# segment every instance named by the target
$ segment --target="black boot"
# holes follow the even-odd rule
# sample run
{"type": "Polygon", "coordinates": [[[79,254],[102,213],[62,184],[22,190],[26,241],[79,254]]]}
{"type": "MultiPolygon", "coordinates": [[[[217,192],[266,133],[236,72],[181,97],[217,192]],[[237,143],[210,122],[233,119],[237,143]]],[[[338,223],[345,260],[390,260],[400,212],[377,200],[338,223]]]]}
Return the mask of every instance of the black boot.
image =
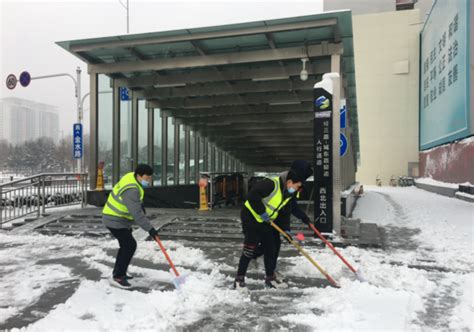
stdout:
{"type": "Polygon", "coordinates": [[[241,292],[248,292],[248,289],[244,280],[244,277],[239,276],[234,280],[233,287],[233,288],[241,292]]]}
{"type": "Polygon", "coordinates": [[[274,275],[270,276],[267,276],[265,279],[265,286],[266,288],[275,289],[281,289],[288,288],[288,284],[287,284],[279,279],[274,275]]]}

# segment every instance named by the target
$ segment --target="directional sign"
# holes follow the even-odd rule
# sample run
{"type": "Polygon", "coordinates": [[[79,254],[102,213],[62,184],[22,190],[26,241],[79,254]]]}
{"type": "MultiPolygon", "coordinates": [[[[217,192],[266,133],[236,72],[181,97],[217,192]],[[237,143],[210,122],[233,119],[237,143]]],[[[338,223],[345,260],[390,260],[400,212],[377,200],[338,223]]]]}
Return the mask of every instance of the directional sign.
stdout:
{"type": "Polygon", "coordinates": [[[83,154],[83,141],[82,128],[82,124],[78,123],[73,125],[73,155],[74,159],[81,159],[83,154]]]}
{"type": "Polygon", "coordinates": [[[340,156],[344,156],[347,151],[348,144],[346,136],[345,137],[344,133],[340,133],[340,156]]]}
{"type": "MultiPolygon", "coordinates": [[[[345,104],[341,106],[340,113],[340,125],[341,129],[345,129],[346,127],[346,123],[347,123],[346,119],[347,117],[346,106],[345,104]]],[[[341,102],[342,104],[342,99],[341,102]]]]}
{"type": "Polygon", "coordinates": [[[333,213],[332,209],[333,201],[333,181],[332,176],[333,160],[332,151],[333,141],[332,137],[333,109],[333,96],[326,90],[322,88],[314,88],[314,100],[313,109],[314,113],[313,132],[314,154],[314,223],[320,232],[332,232],[333,228],[333,213]]]}
{"type": "Polygon", "coordinates": [[[124,87],[120,87],[120,100],[123,101],[129,101],[130,99],[129,95],[129,91],[128,88],[124,87]]]}
{"type": "Polygon", "coordinates": [[[20,83],[23,87],[27,87],[30,84],[31,80],[31,76],[27,71],[23,71],[20,75],[20,83]]]}
{"type": "Polygon", "coordinates": [[[17,79],[15,75],[13,74],[11,74],[7,76],[6,82],[7,88],[11,90],[15,88],[17,84],[17,79]]]}

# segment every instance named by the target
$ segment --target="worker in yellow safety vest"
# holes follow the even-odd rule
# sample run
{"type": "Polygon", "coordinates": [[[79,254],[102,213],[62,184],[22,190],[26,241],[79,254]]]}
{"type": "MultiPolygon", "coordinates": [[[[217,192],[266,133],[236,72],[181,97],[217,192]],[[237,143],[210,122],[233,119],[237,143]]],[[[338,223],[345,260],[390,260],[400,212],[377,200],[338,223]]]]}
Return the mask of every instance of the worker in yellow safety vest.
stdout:
{"type": "Polygon", "coordinates": [[[293,161],[292,167],[289,171],[281,173],[278,177],[266,178],[253,186],[250,190],[246,201],[241,211],[242,228],[244,236],[243,250],[239,262],[238,270],[234,283],[234,289],[246,290],[245,277],[250,261],[259,255],[258,251],[263,251],[265,270],[265,288],[283,288],[287,286],[275,273],[276,264],[281,242],[279,233],[270,225],[270,220],[287,230],[287,234],[291,237],[289,233],[289,213],[293,214],[307,224],[310,220],[304,212],[297,207],[296,197],[304,182],[313,172],[308,162],[301,160],[293,161]],[[279,222],[288,222],[288,228],[279,222]]]}
{"type": "Polygon", "coordinates": [[[137,225],[147,232],[153,238],[157,235],[157,231],[151,224],[147,217],[143,206],[144,192],[144,188],[148,187],[152,181],[153,170],[149,165],[141,164],[136,167],[135,171],[125,174],[113,188],[102,211],[103,215],[102,221],[119,243],[119,249],[117,254],[112,276],[109,281],[112,286],[125,289],[131,288],[130,280],[134,278],[126,274],[131,260],[136,250],[137,244],[132,234],[132,225],[137,225]]]}

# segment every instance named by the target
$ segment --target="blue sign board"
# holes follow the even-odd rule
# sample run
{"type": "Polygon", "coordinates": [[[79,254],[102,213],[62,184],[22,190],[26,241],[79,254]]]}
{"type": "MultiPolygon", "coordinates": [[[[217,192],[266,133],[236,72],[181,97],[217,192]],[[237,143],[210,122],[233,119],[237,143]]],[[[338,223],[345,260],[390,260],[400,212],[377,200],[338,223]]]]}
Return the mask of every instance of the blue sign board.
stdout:
{"type": "Polygon", "coordinates": [[[129,91],[128,88],[124,87],[120,87],[120,100],[123,101],[129,101],[130,99],[129,95],[129,91]]]}
{"type": "Polygon", "coordinates": [[[74,159],[81,159],[83,155],[83,141],[82,128],[82,124],[78,123],[73,125],[73,155],[74,159]]]}
{"type": "Polygon", "coordinates": [[[348,143],[347,139],[344,133],[340,133],[340,156],[344,156],[345,155],[347,151],[348,143]]]}
{"type": "Polygon", "coordinates": [[[345,105],[341,105],[340,114],[340,127],[341,129],[345,129],[346,127],[346,122],[347,124],[346,118],[347,114],[346,109],[346,105],[344,104],[345,105]]]}
{"type": "Polygon", "coordinates": [[[470,115],[469,94],[470,85],[469,44],[469,11],[470,1],[462,0],[436,0],[421,33],[420,101],[420,149],[423,150],[469,136],[472,132],[470,115]]]}
{"type": "Polygon", "coordinates": [[[26,87],[30,84],[31,80],[31,76],[27,71],[23,71],[20,75],[20,80],[19,78],[20,84],[24,87],[26,87]]]}

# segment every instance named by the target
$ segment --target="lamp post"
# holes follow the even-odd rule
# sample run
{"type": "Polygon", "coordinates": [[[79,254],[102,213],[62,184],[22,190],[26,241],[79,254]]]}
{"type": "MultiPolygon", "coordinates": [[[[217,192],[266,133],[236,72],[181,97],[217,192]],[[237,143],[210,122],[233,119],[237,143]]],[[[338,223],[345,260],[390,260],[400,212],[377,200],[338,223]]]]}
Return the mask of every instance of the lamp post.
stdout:
{"type": "MultiPolygon", "coordinates": [[[[48,75],[33,77],[30,79],[33,80],[44,79],[58,77],[62,77],[66,76],[72,79],[74,83],[75,87],[75,95],[77,103],[77,123],[82,124],[82,120],[83,116],[82,111],[82,104],[83,100],[81,97],[81,68],[77,66],[76,73],[76,79],[71,74],[63,73],[48,75]]],[[[77,169],[79,173],[82,171],[82,157],[77,160],[77,169]]]]}
{"type": "Polygon", "coordinates": [[[126,13],[127,17],[127,35],[129,32],[129,0],[126,0],[126,4],[123,3],[122,0],[119,0],[120,4],[125,8],[127,15],[126,13]]]}

